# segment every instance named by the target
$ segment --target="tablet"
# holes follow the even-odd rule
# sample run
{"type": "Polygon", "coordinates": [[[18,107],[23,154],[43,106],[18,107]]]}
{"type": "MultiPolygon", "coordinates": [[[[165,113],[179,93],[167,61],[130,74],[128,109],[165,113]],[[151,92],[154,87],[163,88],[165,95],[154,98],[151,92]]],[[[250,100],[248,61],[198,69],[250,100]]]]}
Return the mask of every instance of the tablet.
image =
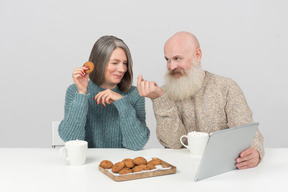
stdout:
{"type": "Polygon", "coordinates": [[[198,170],[193,181],[198,181],[210,177],[233,170],[237,169],[236,165],[235,167],[236,160],[241,152],[249,148],[252,142],[259,125],[259,123],[254,123],[245,125],[238,127],[230,128],[211,133],[210,135],[204,152],[199,165],[198,170]]]}

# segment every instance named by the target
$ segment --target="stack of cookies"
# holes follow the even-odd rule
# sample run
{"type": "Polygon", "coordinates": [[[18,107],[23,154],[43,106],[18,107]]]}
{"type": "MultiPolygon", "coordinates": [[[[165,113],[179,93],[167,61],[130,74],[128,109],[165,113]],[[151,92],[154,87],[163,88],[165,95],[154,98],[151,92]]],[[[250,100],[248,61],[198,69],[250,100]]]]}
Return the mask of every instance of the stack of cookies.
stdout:
{"type": "Polygon", "coordinates": [[[127,158],[121,161],[114,164],[111,161],[107,160],[103,160],[100,164],[101,167],[105,169],[112,169],[112,172],[115,173],[122,174],[120,175],[131,173],[144,171],[142,170],[149,170],[156,169],[155,165],[156,166],[161,164],[161,160],[157,158],[152,158],[152,160],[148,161],[143,157],[137,157],[133,159],[127,158]]]}

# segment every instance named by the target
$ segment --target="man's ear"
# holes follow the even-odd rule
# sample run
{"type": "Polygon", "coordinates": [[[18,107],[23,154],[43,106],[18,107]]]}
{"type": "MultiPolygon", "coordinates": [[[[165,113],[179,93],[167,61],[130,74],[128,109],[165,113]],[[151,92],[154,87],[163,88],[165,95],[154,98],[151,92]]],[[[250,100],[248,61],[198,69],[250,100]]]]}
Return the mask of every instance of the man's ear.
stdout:
{"type": "Polygon", "coordinates": [[[201,62],[202,56],[202,52],[200,48],[197,48],[195,54],[196,54],[196,58],[198,62],[201,62]]]}

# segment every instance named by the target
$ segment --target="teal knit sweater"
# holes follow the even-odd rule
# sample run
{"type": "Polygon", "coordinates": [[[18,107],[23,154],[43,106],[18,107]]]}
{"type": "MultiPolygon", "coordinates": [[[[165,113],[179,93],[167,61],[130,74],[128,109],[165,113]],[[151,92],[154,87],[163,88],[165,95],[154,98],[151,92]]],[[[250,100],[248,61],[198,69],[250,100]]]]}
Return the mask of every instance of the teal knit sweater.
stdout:
{"type": "Polygon", "coordinates": [[[65,141],[74,140],[78,139],[87,141],[90,148],[126,148],[134,150],[138,150],[142,149],[149,139],[150,132],[146,125],[145,101],[143,97],[140,97],[137,88],[133,86],[126,93],[122,93],[117,87],[111,90],[125,96],[111,104],[106,104],[106,108],[101,104],[97,104],[93,99],[97,94],[105,89],[101,88],[90,81],[88,83],[87,94],[79,94],[76,85],[74,84],[68,87],[65,100],[65,115],[59,126],[59,136],[65,141]]]}

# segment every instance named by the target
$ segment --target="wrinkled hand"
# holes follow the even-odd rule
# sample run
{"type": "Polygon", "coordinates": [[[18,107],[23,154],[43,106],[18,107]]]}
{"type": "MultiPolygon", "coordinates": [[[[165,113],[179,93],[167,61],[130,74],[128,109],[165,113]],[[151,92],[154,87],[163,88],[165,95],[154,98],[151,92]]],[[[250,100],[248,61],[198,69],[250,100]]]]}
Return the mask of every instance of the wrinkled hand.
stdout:
{"type": "Polygon", "coordinates": [[[244,169],[256,167],[259,163],[260,159],[259,153],[255,148],[251,147],[241,152],[240,157],[236,159],[236,167],[239,169],[244,169]]]}
{"type": "Polygon", "coordinates": [[[152,81],[148,81],[144,80],[142,75],[139,75],[137,78],[137,88],[140,96],[145,97],[147,97],[153,99],[157,98],[163,95],[164,93],[163,89],[159,87],[158,87],[157,83],[152,81]]]}
{"type": "Polygon", "coordinates": [[[109,89],[107,89],[107,90],[99,92],[94,98],[94,100],[96,100],[98,105],[99,104],[102,103],[105,108],[106,104],[104,103],[110,104],[117,100],[122,98],[123,96],[109,89]]]}
{"type": "Polygon", "coordinates": [[[85,94],[87,93],[88,79],[88,77],[89,75],[85,73],[85,70],[88,68],[86,67],[83,67],[79,68],[75,68],[72,75],[73,75],[73,80],[78,90],[78,93],[85,94]]]}

